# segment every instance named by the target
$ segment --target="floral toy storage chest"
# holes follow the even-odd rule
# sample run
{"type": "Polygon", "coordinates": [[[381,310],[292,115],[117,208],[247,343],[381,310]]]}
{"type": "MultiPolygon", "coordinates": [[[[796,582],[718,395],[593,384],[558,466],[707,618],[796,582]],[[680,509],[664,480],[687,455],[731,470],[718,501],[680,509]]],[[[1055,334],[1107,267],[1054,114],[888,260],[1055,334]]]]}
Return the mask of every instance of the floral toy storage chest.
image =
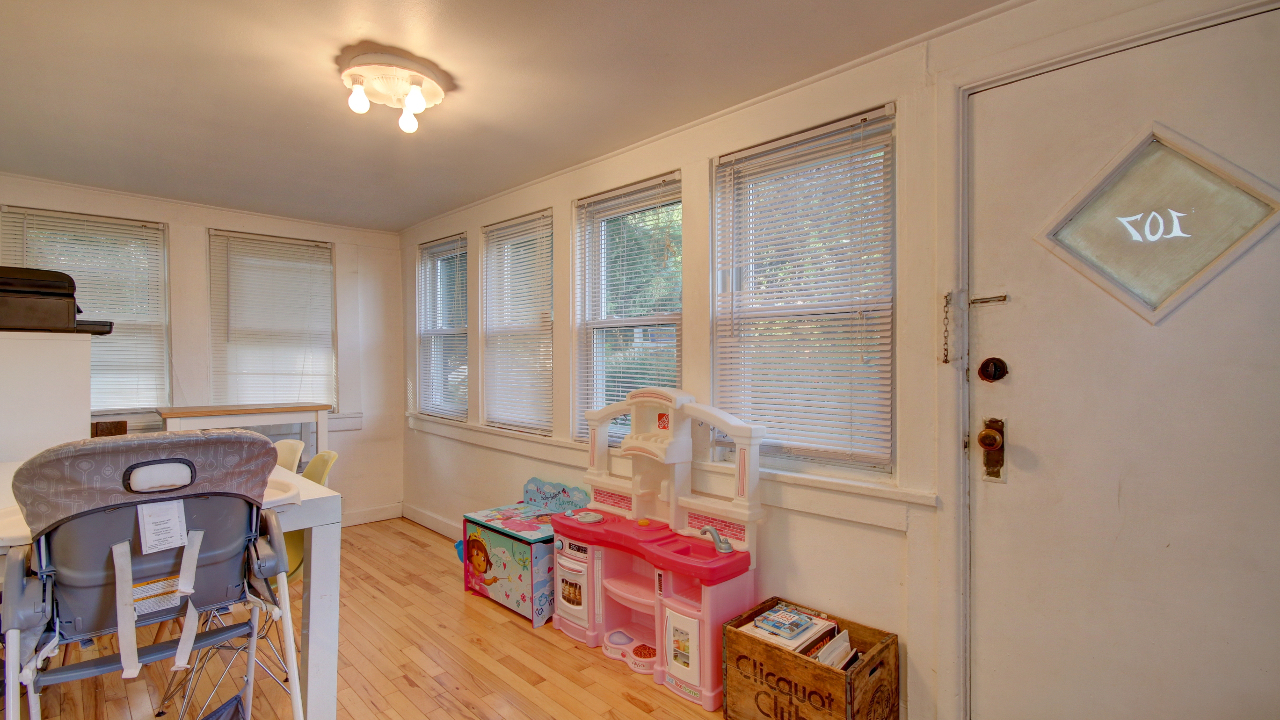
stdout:
{"type": "Polygon", "coordinates": [[[554,609],[552,531],[550,515],[584,507],[590,499],[582,489],[532,478],[524,486],[524,502],[465,514],[464,519],[463,559],[465,586],[471,592],[491,599],[530,619],[535,629],[551,619],[554,609]]]}

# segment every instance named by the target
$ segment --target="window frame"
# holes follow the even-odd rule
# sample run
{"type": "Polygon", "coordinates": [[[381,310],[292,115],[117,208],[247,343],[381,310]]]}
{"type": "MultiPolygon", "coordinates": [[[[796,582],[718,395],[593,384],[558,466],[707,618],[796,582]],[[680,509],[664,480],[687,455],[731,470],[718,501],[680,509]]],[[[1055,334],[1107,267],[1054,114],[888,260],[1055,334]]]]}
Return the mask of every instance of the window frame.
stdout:
{"type": "Polygon", "coordinates": [[[551,207],[484,226],[481,232],[483,243],[480,279],[482,354],[481,408],[482,424],[488,427],[550,438],[554,433],[553,408],[555,377],[554,361],[555,351],[555,288],[554,215],[551,207]],[[496,292],[491,275],[495,270],[494,254],[521,242],[521,236],[505,234],[523,226],[529,226],[528,240],[546,240],[546,287],[545,308],[537,311],[542,319],[532,323],[495,324],[496,307],[491,293],[496,292]],[[518,422],[512,414],[506,419],[499,417],[499,410],[507,409],[507,404],[495,402],[496,378],[500,353],[506,351],[496,347],[500,337],[518,338],[545,335],[545,387],[525,388],[532,394],[545,394],[545,402],[539,410],[546,422],[518,422]]]}
{"type": "MultiPolygon", "coordinates": [[[[845,453],[814,448],[793,450],[802,446],[783,442],[765,443],[761,453],[762,467],[782,471],[822,474],[868,471],[881,478],[895,474],[899,439],[897,431],[897,349],[899,334],[896,324],[898,297],[897,259],[898,225],[896,214],[897,197],[896,128],[894,103],[882,108],[805,130],[714,158],[711,164],[711,234],[710,251],[712,255],[711,340],[712,397],[715,405],[740,416],[748,415],[724,400],[725,374],[720,324],[726,321],[721,309],[723,288],[739,285],[747,272],[741,262],[727,268],[721,266],[725,251],[734,257],[749,250],[725,245],[736,241],[731,234],[738,221],[736,216],[722,228],[722,218],[727,214],[722,204],[722,169],[736,162],[765,161],[772,154],[787,151],[794,153],[787,161],[769,165],[769,171],[785,176],[789,163],[798,170],[804,167],[803,149],[817,146],[823,139],[869,127],[880,128],[879,133],[887,137],[887,198],[883,204],[888,227],[886,259],[889,295],[882,308],[848,305],[848,310],[836,308],[834,313],[796,313],[793,305],[779,303],[775,311],[756,306],[746,315],[749,322],[786,321],[823,315],[859,313],[860,322],[867,323],[865,311],[882,311],[880,326],[886,327],[888,360],[884,368],[889,380],[882,385],[886,394],[885,412],[888,418],[880,425],[887,435],[887,452],[881,462],[851,450],[845,453]]],[[[737,299],[732,297],[727,303],[733,308],[731,324],[738,324],[737,299]]],[[[865,324],[859,342],[867,339],[865,324]]],[[[766,419],[749,419],[769,425],[766,419]]],[[[735,389],[733,394],[744,395],[742,389],[735,389]]]]}
{"type": "MultiPolygon", "coordinates": [[[[574,300],[576,325],[574,340],[576,354],[572,387],[571,438],[585,443],[588,439],[586,411],[605,406],[605,389],[597,376],[596,342],[599,331],[673,326],[675,345],[675,371],[671,386],[678,389],[683,381],[683,262],[681,266],[680,311],[637,316],[608,317],[603,310],[608,293],[604,273],[598,269],[593,278],[589,267],[603,268],[607,262],[600,226],[611,219],[677,204],[681,207],[681,251],[683,255],[683,191],[681,171],[677,170],[574,201],[575,262],[574,267],[576,292],[574,300]],[[638,196],[633,204],[611,209],[606,203],[623,201],[627,196],[638,196]]],[[[619,427],[611,428],[610,441],[616,444],[625,432],[620,422],[614,422],[619,427]]]]}
{"type": "Polygon", "coordinates": [[[418,249],[417,282],[417,383],[416,412],[436,418],[467,422],[469,418],[469,410],[472,368],[469,331],[470,285],[468,274],[470,264],[467,234],[464,232],[419,244],[418,249]],[[428,369],[423,366],[424,342],[425,337],[459,337],[463,338],[468,376],[463,394],[462,408],[459,412],[449,412],[438,407],[428,407],[428,397],[432,394],[426,389],[428,369]],[[460,327],[426,328],[427,302],[424,295],[426,266],[429,261],[437,273],[442,258],[461,256],[463,265],[462,278],[463,323],[460,327]]]}
{"type": "MultiPolygon", "coordinates": [[[[252,242],[307,246],[326,249],[329,253],[330,265],[330,295],[331,299],[330,318],[332,357],[332,400],[329,415],[339,414],[340,383],[339,348],[339,330],[337,318],[338,302],[337,281],[338,277],[336,244],[330,242],[266,235],[209,228],[207,234],[207,250],[208,266],[206,270],[209,278],[210,320],[209,328],[210,338],[210,363],[211,395],[218,393],[217,364],[214,360],[215,344],[213,337],[215,329],[213,294],[213,258],[215,238],[224,238],[229,241],[236,240],[252,242]]],[[[230,287],[227,291],[228,313],[230,317],[230,287]]],[[[268,401],[272,403],[307,402],[311,401],[268,401]]],[[[228,267],[228,282],[230,282],[230,272],[228,267]]]]}
{"type": "MultiPolygon", "coordinates": [[[[90,409],[93,415],[139,414],[172,405],[173,389],[173,360],[171,316],[170,252],[169,229],[167,223],[81,213],[76,213],[8,205],[0,205],[0,213],[19,213],[24,215],[22,234],[24,260],[21,266],[25,268],[26,217],[34,216],[130,227],[144,227],[157,230],[161,259],[159,271],[160,290],[158,296],[163,305],[158,324],[163,334],[161,345],[163,353],[163,389],[160,394],[163,405],[110,406],[90,409]]],[[[77,281],[77,304],[84,298],[81,290],[83,283],[77,281]]],[[[93,337],[93,343],[102,342],[98,337],[93,337]]],[[[124,321],[113,320],[117,325],[124,321]]]]}

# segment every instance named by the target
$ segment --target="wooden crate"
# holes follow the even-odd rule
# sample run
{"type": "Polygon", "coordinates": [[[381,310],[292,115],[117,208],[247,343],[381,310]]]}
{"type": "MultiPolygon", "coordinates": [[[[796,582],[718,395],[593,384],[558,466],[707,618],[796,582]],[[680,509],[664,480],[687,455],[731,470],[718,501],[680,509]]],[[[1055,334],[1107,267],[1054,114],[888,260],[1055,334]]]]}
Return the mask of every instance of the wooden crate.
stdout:
{"type": "Polygon", "coordinates": [[[833,668],[744,632],[738,628],[752,624],[754,618],[785,600],[775,596],[724,624],[723,661],[724,683],[724,717],[729,720],[895,720],[899,717],[898,636],[791,602],[803,611],[836,622],[839,631],[848,630],[851,644],[863,655],[847,672],[833,668]]]}
{"type": "Polygon", "coordinates": [[[97,437],[118,436],[127,434],[127,421],[100,421],[91,423],[91,437],[97,437]]]}

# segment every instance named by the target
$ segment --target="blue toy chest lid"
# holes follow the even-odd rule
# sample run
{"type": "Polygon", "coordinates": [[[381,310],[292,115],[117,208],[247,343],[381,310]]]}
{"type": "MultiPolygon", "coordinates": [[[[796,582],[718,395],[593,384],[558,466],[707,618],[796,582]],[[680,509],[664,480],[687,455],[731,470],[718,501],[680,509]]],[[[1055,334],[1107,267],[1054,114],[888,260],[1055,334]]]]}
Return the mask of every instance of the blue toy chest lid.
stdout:
{"type": "Polygon", "coordinates": [[[590,501],[584,489],[532,478],[524,485],[524,502],[464,514],[465,518],[503,534],[533,543],[550,540],[555,535],[549,519],[551,515],[585,507],[590,501]]]}

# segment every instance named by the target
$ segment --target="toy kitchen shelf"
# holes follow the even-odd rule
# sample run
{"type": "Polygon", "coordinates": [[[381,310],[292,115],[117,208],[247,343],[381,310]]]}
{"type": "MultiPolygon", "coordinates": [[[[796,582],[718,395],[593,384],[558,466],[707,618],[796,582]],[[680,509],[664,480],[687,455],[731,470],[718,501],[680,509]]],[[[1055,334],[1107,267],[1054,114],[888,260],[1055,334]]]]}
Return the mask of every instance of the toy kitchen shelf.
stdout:
{"type": "Polygon", "coordinates": [[[754,467],[764,428],[747,425],[716,409],[694,403],[687,393],[667,388],[646,388],[629,393],[627,400],[587,414],[590,431],[590,464],[585,480],[592,490],[592,503],[585,509],[552,516],[557,591],[554,627],[590,647],[602,646],[605,656],[625,662],[633,671],[653,675],[656,682],[711,711],[722,705],[723,681],[720,664],[722,624],[755,604],[754,526],[763,516],[753,495],[758,477],[754,467]],[[727,499],[693,495],[690,488],[690,469],[694,446],[709,447],[713,427],[734,440],[738,467],[738,495],[727,499]],[[631,478],[609,474],[606,430],[612,418],[629,413],[633,431],[621,440],[621,453],[632,458],[631,478]],[[719,545],[704,537],[704,527],[719,545]],[[695,443],[694,432],[703,436],[695,443]]]}

